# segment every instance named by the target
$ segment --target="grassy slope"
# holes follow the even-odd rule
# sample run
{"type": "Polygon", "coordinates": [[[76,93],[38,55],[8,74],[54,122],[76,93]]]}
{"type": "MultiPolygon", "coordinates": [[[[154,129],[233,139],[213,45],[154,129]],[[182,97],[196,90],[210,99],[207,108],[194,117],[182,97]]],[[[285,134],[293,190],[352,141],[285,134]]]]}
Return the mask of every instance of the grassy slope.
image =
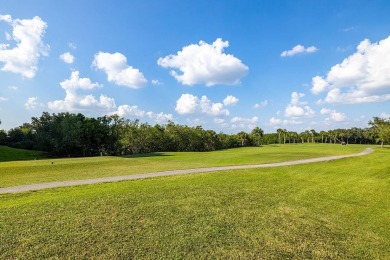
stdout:
{"type": "Polygon", "coordinates": [[[295,145],[270,146],[241,148],[210,152],[200,153],[156,153],[139,156],[119,157],[100,157],[26,161],[6,162],[0,163],[0,187],[5,187],[35,183],[93,178],[134,174],[177,169],[183,169],[216,166],[266,163],[301,159],[324,156],[360,152],[364,150],[364,146],[356,145],[350,145],[346,146],[325,144],[299,144],[295,145]]]}
{"type": "Polygon", "coordinates": [[[103,259],[124,258],[195,258],[275,258],[279,259],[292,258],[333,258],[344,259],[348,258],[385,259],[390,258],[390,174],[389,149],[376,149],[375,153],[363,157],[320,163],[268,169],[257,169],[199,174],[56,189],[12,195],[0,195],[0,258],[47,258],[51,257],[66,258],[99,258],[103,259]]]}
{"type": "Polygon", "coordinates": [[[0,162],[14,161],[25,160],[31,160],[45,158],[45,153],[37,151],[26,150],[22,149],[16,149],[5,146],[0,146],[0,162]]]}

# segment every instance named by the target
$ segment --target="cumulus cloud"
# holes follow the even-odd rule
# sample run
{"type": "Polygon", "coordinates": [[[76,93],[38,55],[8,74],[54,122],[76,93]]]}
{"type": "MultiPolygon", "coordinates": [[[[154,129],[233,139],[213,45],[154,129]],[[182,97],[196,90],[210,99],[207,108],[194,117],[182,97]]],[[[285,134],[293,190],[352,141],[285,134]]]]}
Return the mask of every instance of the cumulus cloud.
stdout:
{"type": "Polygon", "coordinates": [[[251,118],[235,117],[234,116],[231,120],[232,123],[257,123],[259,119],[257,118],[259,117],[255,116],[251,118]]]}
{"type": "Polygon", "coordinates": [[[116,111],[115,111],[110,114],[116,114],[120,116],[121,117],[142,117],[146,116],[155,121],[159,123],[168,122],[166,121],[173,120],[173,118],[172,114],[166,114],[162,112],[158,113],[150,112],[152,111],[146,112],[137,106],[123,105],[122,105],[118,107],[116,111]]]}
{"type": "Polygon", "coordinates": [[[211,44],[201,41],[197,44],[193,44],[183,47],[182,50],[177,52],[177,55],[169,55],[163,58],[158,59],[157,64],[165,68],[173,68],[170,73],[179,82],[185,85],[205,84],[207,86],[211,86],[219,84],[234,85],[239,84],[242,77],[246,75],[248,71],[248,67],[237,58],[230,54],[224,53],[224,48],[229,47],[229,42],[219,38],[211,44]]]}
{"type": "Polygon", "coordinates": [[[266,107],[268,104],[268,100],[265,100],[259,103],[256,103],[253,107],[253,108],[258,109],[259,108],[266,107]]]}
{"type": "Polygon", "coordinates": [[[171,114],[166,114],[162,112],[159,113],[147,112],[147,114],[150,119],[154,119],[156,122],[160,123],[170,121],[174,120],[173,119],[173,115],[171,114]]]}
{"type": "Polygon", "coordinates": [[[89,90],[102,86],[98,83],[92,83],[92,81],[88,78],[80,78],[79,71],[72,71],[69,79],[67,79],[60,83],[61,87],[66,90],[75,89],[85,89],[89,90]]]}
{"type": "Polygon", "coordinates": [[[153,85],[161,85],[162,83],[158,80],[153,80],[151,81],[153,85]]]}
{"type": "Polygon", "coordinates": [[[239,99],[231,95],[229,95],[223,100],[223,104],[226,106],[234,105],[238,103],[239,101],[239,99]]]}
{"type": "Polygon", "coordinates": [[[16,73],[28,78],[33,78],[38,70],[38,61],[41,56],[47,56],[48,54],[49,46],[42,41],[47,25],[40,17],[36,16],[31,19],[14,19],[9,15],[0,15],[0,20],[5,22],[12,26],[12,35],[8,34],[6,35],[7,40],[13,40],[17,43],[15,47],[11,48],[9,44],[4,44],[0,43],[0,63],[5,63],[0,70],[16,73]]]}
{"type": "Polygon", "coordinates": [[[27,101],[24,105],[25,105],[26,109],[30,110],[34,109],[38,106],[37,97],[29,97],[27,101]]]}
{"type": "Polygon", "coordinates": [[[229,111],[226,109],[222,103],[212,103],[206,96],[202,96],[200,99],[196,96],[189,94],[182,94],[180,98],[176,102],[176,107],[175,109],[177,113],[182,114],[204,114],[218,116],[225,115],[229,115],[229,111]]]}
{"type": "Polygon", "coordinates": [[[326,118],[326,120],[329,120],[337,122],[345,121],[346,117],[346,115],[344,113],[338,112],[335,110],[328,109],[326,108],[322,108],[320,112],[320,114],[325,115],[329,115],[329,118],[326,118]]]}
{"type": "Polygon", "coordinates": [[[238,129],[236,128],[245,129],[252,129],[256,127],[257,125],[255,124],[259,121],[258,117],[255,116],[251,118],[235,117],[234,116],[231,120],[231,123],[233,123],[231,126],[232,129],[238,129]]]}
{"type": "Polygon", "coordinates": [[[282,120],[274,117],[271,117],[269,121],[269,124],[272,126],[278,125],[282,124],[282,120]]]}
{"type": "Polygon", "coordinates": [[[0,102],[5,101],[9,100],[8,99],[8,98],[0,96],[0,102]]]}
{"type": "Polygon", "coordinates": [[[320,110],[320,114],[324,115],[329,114],[333,111],[331,109],[323,108],[320,110]]]}
{"type": "Polygon", "coordinates": [[[116,107],[114,99],[104,95],[100,95],[99,99],[92,95],[81,96],[76,93],[78,89],[90,90],[102,86],[98,83],[94,83],[88,78],[80,78],[78,71],[73,71],[68,79],[60,82],[61,87],[66,91],[66,95],[64,100],[57,100],[48,102],[48,107],[53,110],[58,111],[68,111],[72,112],[77,111],[89,110],[93,109],[98,110],[110,111],[116,107]]]}
{"type": "Polygon", "coordinates": [[[224,124],[225,123],[225,119],[219,118],[215,118],[213,119],[214,123],[219,124],[224,124]]]}
{"type": "Polygon", "coordinates": [[[350,104],[376,102],[386,101],[390,100],[390,62],[390,37],[373,44],[367,39],[363,40],[356,48],[356,52],[345,59],[340,63],[333,66],[325,77],[317,76],[312,79],[312,93],[317,94],[327,91],[326,97],[324,101],[330,103],[337,103],[350,104]]]}
{"type": "Polygon", "coordinates": [[[336,111],[332,111],[330,114],[330,119],[336,122],[338,122],[345,121],[346,117],[347,116],[343,113],[337,112],[336,111]]]}
{"type": "Polygon", "coordinates": [[[315,114],[314,110],[307,106],[299,107],[301,106],[296,106],[289,104],[286,108],[285,112],[285,116],[288,117],[297,117],[308,116],[312,116],[315,114]]]}
{"type": "Polygon", "coordinates": [[[113,114],[116,114],[120,116],[120,117],[131,116],[143,117],[145,115],[145,111],[139,109],[138,106],[136,106],[122,105],[118,107],[117,111],[113,112],[113,114]]]}
{"type": "Polygon", "coordinates": [[[300,101],[300,98],[306,96],[302,93],[293,92],[291,96],[291,99],[290,104],[288,104],[285,110],[285,116],[295,118],[295,117],[312,116],[316,113],[314,111],[310,106],[306,105],[308,103],[300,101]]]}
{"type": "Polygon", "coordinates": [[[317,49],[319,48],[314,47],[316,46],[311,46],[306,48],[302,45],[296,45],[290,50],[283,51],[281,54],[281,57],[285,57],[292,56],[302,53],[313,53],[319,50],[317,49]]]}
{"type": "Polygon", "coordinates": [[[74,57],[73,55],[68,52],[64,53],[60,55],[60,59],[64,62],[68,64],[72,64],[73,63],[75,58],[74,57]]]}
{"type": "Polygon", "coordinates": [[[107,75],[107,79],[108,81],[120,86],[124,86],[136,89],[140,88],[145,85],[147,81],[143,74],[139,70],[132,67],[127,64],[127,58],[122,54],[117,52],[115,53],[110,53],[100,52],[95,55],[94,60],[92,66],[104,71],[107,75]]]}

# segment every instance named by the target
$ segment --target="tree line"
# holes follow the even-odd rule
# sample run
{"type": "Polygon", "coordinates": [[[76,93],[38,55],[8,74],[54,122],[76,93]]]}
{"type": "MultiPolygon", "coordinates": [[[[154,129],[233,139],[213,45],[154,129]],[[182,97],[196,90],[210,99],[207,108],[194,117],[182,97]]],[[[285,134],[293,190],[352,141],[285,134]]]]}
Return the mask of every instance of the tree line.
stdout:
{"type": "Polygon", "coordinates": [[[390,142],[390,119],[383,119],[375,117],[369,122],[370,128],[337,129],[317,132],[313,129],[299,133],[280,128],[274,133],[265,134],[261,128],[256,127],[249,133],[242,131],[236,134],[217,133],[212,130],[205,130],[200,126],[192,127],[185,125],[176,124],[170,121],[163,125],[157,124],[153,126],[146,123],[142,123],[138,120],[132,120],[121,118],[117,115],[106,116],[95,118],[90,118],[80,114],[66,113],[50,114],[44,111],[40,117],[33,117],[30,123],[25,123],[8,131],[0,130],[0,145],[6,145],[17,148],[45,151],[54,156],[84,156],[107,155],[121,155],[168,151],[182,152],[187,151],[195,151],[200,152],[247,146],[258,146],[268,144],[307,143],[329,143],[368,144],[381,143],[382,145],[390,142]]]}

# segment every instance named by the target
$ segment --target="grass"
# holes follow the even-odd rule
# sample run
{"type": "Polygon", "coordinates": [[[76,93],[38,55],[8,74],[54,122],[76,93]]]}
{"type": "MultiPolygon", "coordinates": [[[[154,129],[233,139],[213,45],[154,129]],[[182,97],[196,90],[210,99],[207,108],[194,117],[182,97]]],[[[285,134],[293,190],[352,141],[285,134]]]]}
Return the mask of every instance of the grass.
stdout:
{"type": "MultiPolygon", "coordinates": [[[[54,189],[16,194],[0,195],[0,259],[40,258],[157,259],[161,258],[200,259],[206,258],[253,259],[259,258],[278,259],[305,259],[309,258],[342,259],[390,259],[390,172],[389,149],[377,149],[374,153],[366,156],[321,163],[275,168],[240,170],[158,178],[152,179],[54,189]]],[[[317,146],[320,153],[324,150],[317,146]]]]}
{"type": "MultiPolygon", "coordinates": [[[[364,150],[365,146],[357,145],[349,145],[345,146],[326,144],[297,144],[293,145],[279,145],[259,147],[238,148],[220,151],[197,153],[155,153],[123,157],[102,157],[55,159],[47,159],[26,161],[0,162],[0,187],[5,187],[37,183],[95,178],[111,176],[117,176],[168,170],[195,168],[218,166],[252,164],[256,164],[294,160],[325,156],[360,152],[364,150]]],[[[10,148],[0,147],[0,152],[6,153],[10,148]]],[[[14,154],[18,152],[8,152],[14,154]]]]}
{"type": "Polygon", "coordinates": [[[16,149],[5,146],[0,146],[0,162],[13,161],[26,160],[30,160],[41,159],[46,157],[46,153],[37,151],[26,150],[22,149],[16,149]]]}

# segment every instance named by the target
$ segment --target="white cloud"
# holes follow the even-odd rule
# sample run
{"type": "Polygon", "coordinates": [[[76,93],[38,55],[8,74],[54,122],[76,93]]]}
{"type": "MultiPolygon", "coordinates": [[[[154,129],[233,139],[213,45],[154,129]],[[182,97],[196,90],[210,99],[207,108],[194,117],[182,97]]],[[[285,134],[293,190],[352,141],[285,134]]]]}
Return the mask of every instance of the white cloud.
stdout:
{"type": "Polygon", "coordinates": [[[225,109],[223,103],[212,103],[206,96],[202,96],[200,99],[196,96],[189,94],[182,94],[180,98],[176,102],[176,107],[175,109],[177,113],[182,114],[203,114],[212,115],[216,116],[229,115],[229,110],[225,109]]]}
{"type": "Polygon", "coordinates": [[[333,111],[331,109],[323,108],[320,110],[320,114],[324,115],[329,114],[333,111]]]}
{"type": "Polygon", "coordinates": [[[88,78],[80,78],[79,73],[79,71],[72,71],[69,79],[67,79],[60,83],[61,87],[66,90],[75,89],[85,89],[89,90],[102,86],[98,83],[92,83],[90,79],[88,78]]]}
{"type": "Polygon", "coordinates": [[[316,94],[326,90],[328,91],[325,101],[329,103],[339,103],[350,104],[376,102],[386,101],[390,100],[390,62],[390,37],[373,44],[367,39],[363,40],[357,47],[356,52],[345,59],[339,64],[334,65],[327,74],[326,78],[317,76],[313,78],[312,92],[316,94]]]}
{"type": "Polygon", "coordinates": [[[27,101],[24,105],[26,108],[26,109],[31,110],[35,109],[38,105],[39,105],[37,101],[37,97],[29,97],[27,101]]]}
{"type": "Polygon", "coordinates": [[[332,111],[330,114],[330,119],[336,122],[338,122],[345,121],[346,117],[347,116],[343,113],[337,112],[336,111],[332,111]]]}
{"type": "Polygon", "coordinates": [[[265,100],[259,103],[256,103],[253,107],[253,108],[258,109],[259,108],[266,107],[268,104],[268,100],[265,100]]]}
{"type": "Polygon", "coordinates": [[[18,87],[14,86],[9,86],[8,89],[15,91],[19,90],[18,89],[18,87]]]}
{"type": "Polygon", "coordinates": [[[224,124],[225,123],[225,119],[219,118],[214,118],[213,122],[214,120],[214,123],[219,124],[224,124]]]}
{"type": "Polygon", "coordinates": [[[311,92],[314,94],[318,94],[325,91],[326,89],[329,85],[329,83],[321,77],[320,76],[316,76],[312,78],[312,85],[311,92]]]}
{"type": "Polygon", "coordinates": [[[231,120],[232,123],[257,123],[259,119],[257,119],[259,118],[255,116],[251,118],[235,117],[234,116],[231,120]]]}
{"type": "Polygon", "coordinates": [[[285,116],[288,117],[297,117],[308,116],[312,116],[316,113],[308,106],[300,107],[301,106],[296,106],[289,104],[286,108],[285,112],[285,116]]]}
{"type": "Polygon", "coordinates": [[[115,102],[113,98],[110,98],[104,95],[100,95],[99,99],[92,95],[80,96],[76,93],[78,89],[91,90],[95,88],[102,86],[98,83],[94,83],[88,78],[80,78],[78,71],[73,71],[70,76],[70,78],[60,82],[61,87],[66,91],[66,95],[64,100],[57,100],[48,102],[48,107],[53,110],[60,111],[75,111],[92,110],[90,109],[109,111],[116,108],[115,102]]]}
{"type": "Polygon", "coordinates": [[[303,121],[296,120],[292,119],[294,120],[283,120],[283,125],[296,125],[303,124],[303,121]]]}
{"type": "Polygon", "coordinates": [[[269,124],[272,126],[278,125],[282,124],[282,120],[277,118],[271,117],[269,121],[269,124]]]}
{"type": "Polygon", "coordinates": [[[61,54],[60,57],[61,60],[66,63],[71,64],[73,63],[75,58],[74,57],[73,55],[68,52],[61,54]]]}
{"type": "Polygon", "coordinates": [[[314,47],[316,46],[311,46],[306,48],[302,45],[296,45],[290,50],[283,51],[281,54],[281,57],[284,57],[293,56],[300,53],[313,53],[319,50],[317,49],[319,48],[314,47]]]}
{"type": "Polygon", "coordinates": [[[153,85],[161,85],[162,83],[158,80],[153,80],[151,81],[153,85]]]}
{"type": "Polygon", "coordinates": [[[386,118],[384,119],[390,118],[390,114],[388,113],[382,112],[384,113],[381,113],[379,117],[382,118],[386,118]]]}
{"type": "Polygon", "coordinates": [[[5,63],[1,70],[20,74],[27,78],[32,78],[36,75],[38,61],[41,56],[47,56],[48,54],[49,46],[43,43],[42,39],[44,35],[47,25],[40,17],[36,16],[32,19],[14,19],[14,21],[10,15],[0,15],[0,21],[4,21],[11,25],[13,29],[11,38],[16,42],[16,46],[10,49],[8,44],[0,44],[0,62],[5,63]]]}
{"type": "Polygon", "coordinates": [[[223,41],[219,38],[211,44],[201,41],[197,44],[193,44],[186,46],[180,51],[177,52],[177,55],[169,55],[163,58],[158,59],[157,64],[165,68],[173,68],[170,73],[176,80],[185,85],[205,84],[207,86],[211,86],[219,84],[235,85],[240,83],[240,79],[246,75],[248,71],[248,67],[242,63],[239,59],[230,54],[224,54],[224,48],[229,46],[228,41],[223,41]],[[179,70],[181,74],[178,73],[179,70]]]}
{"type": "Polygon", "coordinates": [[[8,99],[8,98],[0,96],[0,102],[7,101],[8,99]]]}
{"type": "Polygon", "coordinates": [[[112,114],[116,114],[120,116],[121,117],[142,117],[146,116],[152,119],[158,123],[161,123],[174,120],[172,114],[166,114],[162,112],[158,113],[151,112],[146,112],[136,106],[124,105],[122,105],[118,107],[116,111],[110,113],[112,116],[112,114]]]}
{"type": "Polygon", "coordinates": [[[174,120],[173,119],[173,115],[171,114],[166,114],[162,112],[158,113],[148,112],[148,116],[152,119],[153,119],[157,122],[160,123],[170,121],[174,120]]]}
{"type": "Polygon", "coordinates": [[[291,102],[289,102],[293,105],[301,105],[306,103],[304,102],[300,102],[300,98],[304,97],[306,95],[302,93],[293,92],[291,96],[291,102]]]}
{"type": "Polygon", "coordinates": [[[117,52],[112,54],[110,53],[98,52],[100,53],[95,54],[94,60],[92,65],[98,69],[105,71],[108,81],[120,86],[124,86],[136,89],[140,88],[145,85],[147,81],[143,74],[139,70],[132,67],[127,64],[127,58],[122,54],[117,52]]]}
{"type": "Polygon", "coordinates": [[[331,120],[336,122],[340,122],[345,120],[346,119],[346,115],[345,114],[340,112],[336,112],[336,110],[326,109],[328,108],[322,108],[320,112],[320,114],[325,115],[329,115],[329,118],[326,118],[326,120],[331,120]]]}
{"type": "Polygon", "coordinates": [[[74,43],[70,42],[68,45],[69,48],[73,50],[77,49],[77,45],[74,43]]]}
{"type": "Polygon", "coordinates": [[[131,116],[143,117],[145,115],[145,111],[139,109],[138,106],[137,106],[122,105],[118,107],[117,111],[116,111],[111,114],[118,114],[120,117],[131,116]]]}
{"type": "Polygon", "coordinates": [[[231,95],[229,95],[223,100],[223,104],[226,106],[234,105],[238,103],[239,101],[239,99],[231,95]]]}
{"type": "Polygon", "coordinates": [[[188,119],[186,120],[188,124],[188,125],[193,126],[197,126],[205,124],[206,123],[202,120],[198,118],[194,118],[196,119],[188,119]]]}
{"type": "Polygon", "coordinates": [[[300,98],[306,96],[302,93],[293,92],[291,96],[291,99],[290,104],[288,104],[285,110],[285,116],[287,117],[291,117],[296,118],[294,117],[312,116],[316,113],[314,111],[310,106],[306,105],[308,103],[300,101],[300,98]]]}

